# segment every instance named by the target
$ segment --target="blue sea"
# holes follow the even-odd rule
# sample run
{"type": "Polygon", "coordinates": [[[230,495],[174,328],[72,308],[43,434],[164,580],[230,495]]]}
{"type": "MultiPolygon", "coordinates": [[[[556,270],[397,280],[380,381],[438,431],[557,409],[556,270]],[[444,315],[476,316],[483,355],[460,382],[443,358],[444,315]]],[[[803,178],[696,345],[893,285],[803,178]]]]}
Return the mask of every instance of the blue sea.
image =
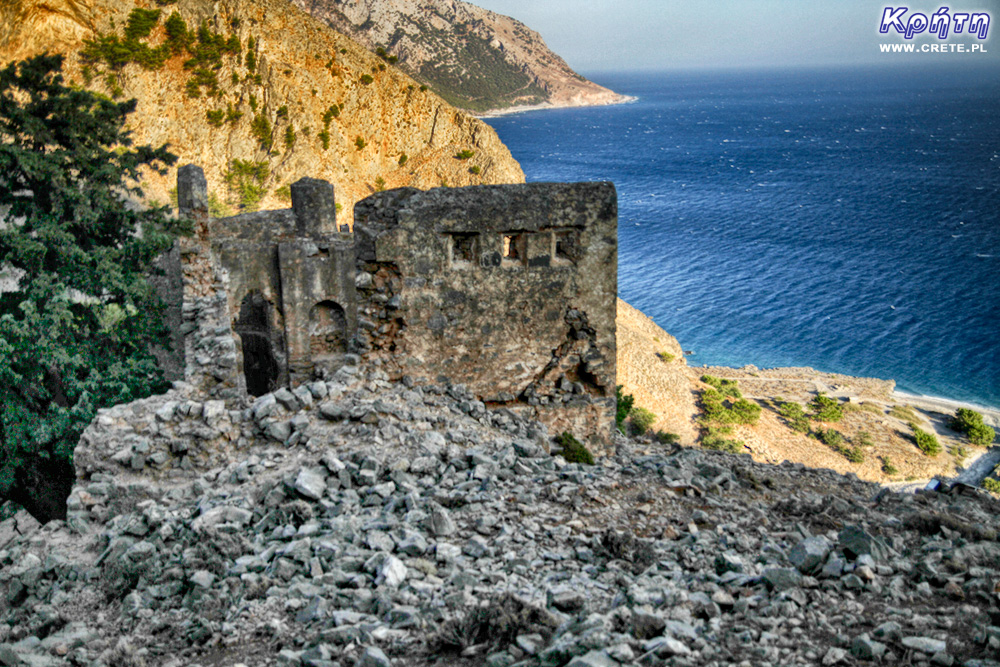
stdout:
{"type": "Polygon", "coordinates": [[[596,75],[593,79],[638,101],[620,106],[529,112],[488,120],[521,164],[529,181],[614,181],[619,195],[619,294],[679,339],[691,365],[810,366],[825,371],[893,379],[900,390],[1000,408],[1000,80],[995,69],[890,69],[596,75]]]}

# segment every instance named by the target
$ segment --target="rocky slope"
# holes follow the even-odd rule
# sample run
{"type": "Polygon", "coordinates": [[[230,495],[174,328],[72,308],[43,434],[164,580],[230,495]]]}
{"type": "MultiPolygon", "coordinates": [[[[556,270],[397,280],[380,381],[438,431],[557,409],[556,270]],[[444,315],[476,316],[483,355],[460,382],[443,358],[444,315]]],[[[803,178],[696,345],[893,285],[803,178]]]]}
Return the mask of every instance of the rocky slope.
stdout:
{"type": "Polygon", "coordinates": [[[623,101],[621,96],[580,76],[546,46],[541,36],[516,20],[458,0],[292,0],[306,11],[359,41],[373,51],[383,49],[386,58],[397,58],[399,66],[456,106],[479,112],[524,105],[561,107],[611,104],[623,101]]]}
{"type": "MultiPolygon", "coordinates": [[[[162,10],[154,26],[130,48],[142,58],[146,46],[154,56],[149,70],[135,61],[118,68],[99,58],[86,69],[77,54],[86,40],[99,36],[124,38],[135,5],[129,0],[21,0],[0,4],[0,61],[18,60],[43,51],[68,53],[68,78],[80,83],[87,79],[94,90],[140,100],[130,122],[137,143],[169,143],[181,161],[202,164],[219,207],[234,208],[242,202],[271,209],[287,206],[287,185],[305,175],[334,182],[343,211],[342,223],[349,222],[353,203],[379,188],[523,182],[523,172],[491,128],[461,112],[361,46],[282,0],[182,0],[168,4],[148,2],[149,8],[162,10]],[[156,63],[156,49],[169,42],[165,23],[176,10],[188,29],[175,43],[187,43],[156,63]],[[454,157],[465,150],[473,155],[466,160],[454,157]]],[[[172,171],[165,176],[149,175],[147,196],[165,202],[176,178],[172,171]]]]}
{"type": "Polygon", "coordinates": [[[77,450],[80,480],[70,499],[70,519],[40,527],[23,514],[0,524],[0,661],[6,665],[171,665],[359,665],[366,667],[443,664],[526,666],[886,664],[995,666],[1000,644],[998,501],[984,495],[898,494],[829,471],[754,463],[749,457],[619,440],[617,454],[588,467],[551,456],[541,428],[502,412],[489,412],[459,387],[410,387],[346,367],[331,381],[263,396],[245,410],[226,411],[220,402],[203,402],[182,384],[163,397],[102,411],[77,450]]]}
{"type": "MultiPolygon", "coordinates": [[[[847,376],[804,368],[759,369],[752,366],[741,368],[689,366],[678,342],[641,312],[619,300],[617,325],[618,341],[618,381],[625,393],[634,395],[637,405],[652,411],[657,417],[651,429],[676,434],[681,444],[694,445],[700,438],[699,420],[705,412],[697,399],[709,386],[699,380],[704,375],[735,381],[742,395],[762,407],[759,422],[753,425],[732,425],[731,439],[740,442],[740,451],[752,455],[756,461],[776,464],[787,461],[859,475],[864,480],[901,485],[940,476],[950,477],[967,471],[984,450],[969,443],[967,438],[949,428],[949,420],[958,404],[915,400],[896,393],[892,381],[847,376]],[[791,428],[791,421],[781,414],[781,405],[790,401],[806,407],[820,392],[842,404],[843,419],[835,423],[809,421],[810,430],[834,430],[844,439],[841,447],[828,446],[816,438],[791,428]],[[913,425],[936,436],[942,447],[941,453],[930,457],[915,446],[913,425]]],[[[1000,412],[978,409],[985,414],[986,424],[1000,425],[1000,412]]]]}

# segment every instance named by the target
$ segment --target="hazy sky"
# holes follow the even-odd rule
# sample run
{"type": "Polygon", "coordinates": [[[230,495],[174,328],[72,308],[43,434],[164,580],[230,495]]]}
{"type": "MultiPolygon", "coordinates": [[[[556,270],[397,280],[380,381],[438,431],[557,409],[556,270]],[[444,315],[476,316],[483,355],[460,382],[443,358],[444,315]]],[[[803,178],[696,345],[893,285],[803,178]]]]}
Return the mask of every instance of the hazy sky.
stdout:
{"type": "MultiPolygon", "coordinates": [[[[1000,64],[1000,39],[994,38],[994,32],[1000,33],[1000,0],[913,0],[909,1],[837,0],[822,2],[807,0],[469,0],[474,4],[516,18],[541,33],[550,48],[567,60],[576,70],[591,71],[631,69],[675,69],[884,63],[889,59],[909,62],[1000,64]],[[953,11],[988,11],[997,25],[991,25],[985,45],[986,53],[904,54],[880,54],[879,43],[905,41],[899,36],[879,35],[878,28],[884,6],[905,7],[930,15],[944,5],[953,11]]],[[[944,42],[973,44],[979,41],[964,35],[944,42]]],[[[913,42],[942,42],[934,35],[924,35],[913,42]]]]}

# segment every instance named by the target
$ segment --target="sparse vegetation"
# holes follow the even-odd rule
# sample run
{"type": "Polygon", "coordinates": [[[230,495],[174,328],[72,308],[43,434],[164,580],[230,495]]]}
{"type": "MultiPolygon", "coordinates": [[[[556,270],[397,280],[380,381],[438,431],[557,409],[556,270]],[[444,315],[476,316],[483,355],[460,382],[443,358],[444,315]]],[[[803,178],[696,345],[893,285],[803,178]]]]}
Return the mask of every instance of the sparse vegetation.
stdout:
{"type": "Polygon", "coordinates": [[[573,463],[580,463],[586,465],[594,465],[595,461],[591,452],[578,440],[570,433],[564,431],[557,439],[557,443],[560,448],[559,454],[568,462],[573,463]]]}
{"type": "Polygon", "coordinates": [[[290,187],[287,183],[277,189],[275,192],[275,196],[280,200],[285,203],[290,204],[292,200],[291,199],[290,187]]]}
{"type": "Polygon", "coordinates": [[[785,402],[780,404],[779,413],[786,421],[787,425],[792,429],[803,434],[808,434],[810,430],[810,423],[802,405],[795,402],[785,402]]]}
{"type": "Polygon", "coordinates": [[[360,77],[360,83],[363,85],[370,85],[374,80],[372,76],[368,74],[365,74],[360,77]]]}
{"type": "Polygon", "coordinates": [[[919,421],[919,417],[913,407],[906,405],[894,405],[890,408],[889,415],[892,417],[908,423],[919,421]]]}
{"type": "Polygon", "coordinates": [[[981,483],[982,488],[992,494],[1000,495],[1000,481],[992,478],[988,478],[983,480],[982,485],[981,483]]]}
{"type": "Polygon", "coordinates": [[[459,654],[473,647],[487,647],[491,652],[506,649],[521,635],[536,633],[545,637],[550,636],[556,621],[544,610],[530,606],[511,593],[494,596],[483,604],[469,608],[460,616],[447,620],[431,638],[429,643],[435,654],[459,654]]]}
{"type": "Polygon", "coordinates": [[[735,400],[726,400],[725,396],[714,389],[708,389],[701,392],[700,401],[703,413],[701,419],[702,423],[717,424],[736,424],[753,425],[758,422],[761,412],[761,406],[742,397],[735,400]]]}
{"type": "Polygon", "coordinates": [[[236,213],[220,198],[216,192],[210,191],[208,195],[208,207],[209,215],[213,218],[223,218],[232,216],[236,213]]]}
{"type": "Polygon", "coordinates": [[[210,110],[206,111],[207,120],[210,125],[217,128],[223,125],[225,118],[225,112],[220,109],[218,110],[210,110]]]}
{"type": "Polygon", "coordinates": [[[269,152],[272,150],[274,142],[273,129],[270,121],[265,114],[260,113],[255,115],[251,123],[251,134],[259,143],[262,150],[269,152]]]}
{"type": "Polygon", "coordinates": [[[736,454],[743,452],[744,442],[725,437],[732,434],[732,427],[727,426],[721,427],[714,427],[710,426],[702,429],[700,444],[703,448],[711,450],[720,451],[736,454]]]}
{"type": "Polygon", "coordinates": [[[861,447],[874,447],[874,441],[870,433],[866,431],[862,431],[857,434],[853,440],[861,447]]]}
{"type": "Polygon", "coordinates": [[[645,435],[656,419],[656,415],[649,410],[639,406],[632,408],[629,418],[631,429],[636,435],[645,435]]]}
{"type": "Polygon", "coordinates": [[[285,129],[284,138],[284,143],[286,150],[290,151],[294,147],[296,140],[296,133],[293,125],[289,124],[285,129]]]}
{"type": "Polygon", "coordinates": [[[862,449],[857,446],[849,446],[845,441],[843,434],[833,429],[821,429],[816,430],[813,435],[830,448],[844,456],[849,461],[853,463],[862,463],[865,459],[865,455],[862,449]]]}
{"type": "Polygon", "coordinates": [[[401,154],[398,160],[398,167],[402,167],[407,163],[408,159],[408,158],[407,154],[403,153],[404,154],[401,154]]]}
{"type": "Polygon", "coordinates": [[[703,375],[700,379],[703,383],[707,384],[714,388],[721,395],[738,399],[742,397],[742,395],[738,388],[738,382],[734,380],[722,379],[707,375],[703,375]]]}
{"type": "Polygon", "coordinates": [[[475,151],[465,149],[457,153],[454,157],[459,160],[466,160],[471,158],[475,155],[475,151]]]}
{"type": "Polygon", "coordinates": [[[361,151],[368,145],[362,136],[358,136],[355,141],[356,150],[361,151]]]}
{"type": "Polygon", "coordinates": [[[883,414],[884,410],[876,404],[870,403],[859,403],[849,402],[842,405],[841,407],[844,413],[858,413],[863,412],[873,414],[883,414]]]}
{"type": "Polygon", "coordinates": [[[665,351],[661,351],[657,353],[659,359],[667,363],[669,363],[675,360],[676,356],[671,353],[665,351]]]}
{"type": "Polygon", "coordinates": [[[234,159],[229,170],[224,177],[241,210],[246,211],[256,211],[266,194],[265,184],[269,174],[269,170],[266,162],[234,159]]]}
{"type": "Polygon", "coordinates": [[[942,449],[935,435],[922,430],[914,424],[911,423],[910,426],[913,432],[913,439],[918,448],[925,454],[929,456],[935,456],[940,453],[942,449]]]}
{"type": "Polygon", "coordinates": [[[839,402],[836,400],[826,396],[823,392],[819,392],[809,404],[813,412],[812,419],[816,421],[825,422],[840,422],[843,418],[843,411],[839,402]]]}
{"type": "Polygon", "coordinates": [[[680,436],[678,434],[662,431],[658,431],[656,434],[656,439],[660,444],[669,445],[679,444],[680,440],[680,436]]]}
{"type": "Polygon", "coordinates": [[[383,192],[386,188],[386,180],[380,176],[375,179],[375,192],[383,192]]]}
{"type": "Polygon", "coordinates": [[[474,166],[470,167],[469,172],[474,175],[479,175],[481,172],[481,167],[478,165],[472,165],[474,166]]]}
{"type": "Polygon", "coordinates": [[[996,434],[993,428],[985,424],[982,413],[966,408],[959,408],[949,423],[949,427],[958,432],[965,434],[971,443],[978,446],[988,446],[994,441],[996,434]]]}
{"type": "Polygon", "coordinates": [[[634,405],[634,397],[630,394],[623,394],[623,386],[619,384],[616,388],[616,425],[619,431],[624,434],[623,425],[634,405]]]}
{"type": "Polygon", "coordinates": [[[882,456],[882,472],[889,476],[893,476],[899,473],[898,469],[894,466],[891,460],[888,456],[882,456]]]}

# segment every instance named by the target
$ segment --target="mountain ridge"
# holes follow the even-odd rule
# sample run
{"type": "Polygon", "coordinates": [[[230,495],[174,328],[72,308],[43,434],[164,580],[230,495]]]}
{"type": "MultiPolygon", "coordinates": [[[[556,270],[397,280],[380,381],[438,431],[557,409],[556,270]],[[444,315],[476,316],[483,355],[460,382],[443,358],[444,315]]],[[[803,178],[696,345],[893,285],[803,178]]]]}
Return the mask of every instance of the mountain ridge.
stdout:
{"type": "MultiPolygon", "coordinates": [[[[47,51],[66,54],[65,78],[104,93],[139,100],[138,110],[129,118],[135,143],[170,144],[180,163],[193,162],[203,166],[222,213],[239,209],[287,207],[287,185],[301,177],[321,178],[334,183],[342,207],[341,224],[350,221],[354,202],[380,189],[524,182],[523,172],[490,126],[457,110],[400,71],[284,0],[222,0],[183,0],[165,5],[124,0],[25,0],[0,7],[0,61],[9,62],[47,51]],[[153,53],[152,63],[133,60],[123,65],[100,59],[113,38],[123,44],[131,13],[136,9],[161,12],[151,28],[135,42],[153,53]],[[168,41],[166,22],[175,11],[186,26],[188,50],[174,51],[160,63],[155,55],[168,41]],[[88,39],[97,44],[88,63],[78,54],[88,39]]],[[[175,174],[147,174],[144,183],[146,196],[163,202],[169,197],[175,174]]]]}
{"type": "Polygon", "coordinates": [[[624,102],[628,99],[579,75],[559,56],[549,49],[540,35],[515,19],[460,0],[365,0],[346,2],[342,0],[291,0],[305,11],[350,36],[387,59],[398,61],[399,66],[456,106],[480,113],[523,107],[558,107],[604,105],[624,102]]]}

